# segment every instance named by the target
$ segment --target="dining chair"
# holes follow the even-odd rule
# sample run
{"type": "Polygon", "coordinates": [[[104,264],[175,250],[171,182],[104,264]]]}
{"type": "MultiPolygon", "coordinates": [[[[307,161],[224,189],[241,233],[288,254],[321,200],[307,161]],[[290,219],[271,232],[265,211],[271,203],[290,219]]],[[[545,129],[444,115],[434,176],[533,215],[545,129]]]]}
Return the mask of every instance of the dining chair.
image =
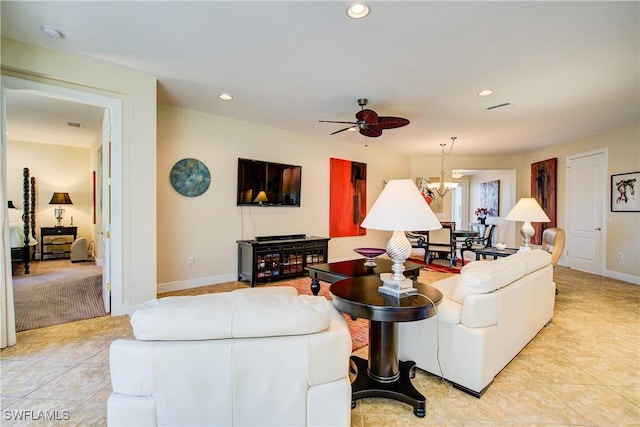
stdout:
{"type": "Polygon", "coordinates": [[[484,234],[478,237],[473,237],[465,239],[464,243],[460,249],[461,251],[462,265],[464,265],[464,251],[472,251],[475,255],[475,250],[484,249],[492,246],[492,242],[494,231],[497,225],[493,224],[487,224],[484,228],[484,234]]]}

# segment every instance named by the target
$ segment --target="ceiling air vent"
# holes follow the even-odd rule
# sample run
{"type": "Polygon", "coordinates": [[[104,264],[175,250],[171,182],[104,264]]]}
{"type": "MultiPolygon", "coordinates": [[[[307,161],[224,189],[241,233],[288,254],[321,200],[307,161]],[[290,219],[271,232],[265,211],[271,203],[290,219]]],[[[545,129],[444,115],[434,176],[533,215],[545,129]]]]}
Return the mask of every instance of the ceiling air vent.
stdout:
{"type": "Polygon", "coordinates": [[[511,107],[511,104],[509,103],[501,103],[503,104],[499,104],[485,108],[488,110],[492,110],[500,108],[511,107]]]}
{"type": "Polygon", "coordinates": [[[81,123],[69,122],[67,124],[69,127],[82,128],[85,126],[81,123]]]}

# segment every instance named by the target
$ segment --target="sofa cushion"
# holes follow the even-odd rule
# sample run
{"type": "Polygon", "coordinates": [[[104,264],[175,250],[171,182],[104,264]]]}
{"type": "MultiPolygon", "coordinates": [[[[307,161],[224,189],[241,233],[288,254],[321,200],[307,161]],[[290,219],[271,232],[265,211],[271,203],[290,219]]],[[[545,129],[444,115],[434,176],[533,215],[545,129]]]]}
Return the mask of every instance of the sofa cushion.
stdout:
{"type": "Polygon", "coordinates": [[[331,305],[325,298],[306,295],[297,296],[284,290],[277,292],[226,292],[194,296],[170,297],[148,301],[135,311],[130,320],[136,340],[149,341],[182,341],[275,336],[298,335],[321,332],[329,327],[331,305]]]}
{"type": "Polygon", "coordinates": [[[481,265],[474,268],[468,269],[461,273],[456,285],[453,290],[451,298],[462,305],[466,296],[492,292],[505,286],[522,277],[525,273],[525,268],[524,263],[509,259],[512,257],[507,257],[489,262],[483,262],[481,265]]]}
{"type": "Polygon", "coordinates": [[[541,249],[532,249],[534,250],[522,252],[517,254],[519,259],[524,262],[527,274],[540,269],[550,264],[551,262],[551,254],[541,249]]]}
{"type": "Polygon", "coordinates": [[[466,296],[489,293],[508,285],[522,277],[551,263],[551,258],[549,254],[539,249],[529,251],[519,252],[510,256],[500,258],[494,261],[482,262],[473,262],[469,264],[469,268],[463,269],[455,286],[452,293],[451,298],[462,305],[466,296]]]}

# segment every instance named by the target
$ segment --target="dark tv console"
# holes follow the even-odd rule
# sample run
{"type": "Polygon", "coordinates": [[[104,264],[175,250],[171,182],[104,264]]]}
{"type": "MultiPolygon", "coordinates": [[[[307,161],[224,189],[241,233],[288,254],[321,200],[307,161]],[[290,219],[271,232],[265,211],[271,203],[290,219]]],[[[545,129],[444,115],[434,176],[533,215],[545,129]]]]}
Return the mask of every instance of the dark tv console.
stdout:
{"type": "Polygon", "coordinates": [[[329,238],[311,236],[307,237],[303,234],[294,234],[290,235],[266,236],[257,237],[252,240],[238,240],[238,281],[249,281],[252,287],[257,283],[262,283],[306,275],[306,267],[310,265],[328,262],[328,244],[329,238]]]}

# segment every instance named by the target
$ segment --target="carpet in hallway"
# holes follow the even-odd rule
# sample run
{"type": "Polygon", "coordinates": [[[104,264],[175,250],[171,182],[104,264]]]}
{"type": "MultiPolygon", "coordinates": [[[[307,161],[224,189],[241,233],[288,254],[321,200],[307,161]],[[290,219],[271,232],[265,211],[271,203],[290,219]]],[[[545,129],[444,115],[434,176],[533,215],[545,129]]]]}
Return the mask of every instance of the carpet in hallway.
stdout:
{"type": "Polygon", "coordinates": [[[102,269],[92,264],[87,264],[78,269],[51,271],[41,275],[17,276],[13,278],[16,325],[16,332],[102,316],[106,315],[102,298],[102,269]]]}

